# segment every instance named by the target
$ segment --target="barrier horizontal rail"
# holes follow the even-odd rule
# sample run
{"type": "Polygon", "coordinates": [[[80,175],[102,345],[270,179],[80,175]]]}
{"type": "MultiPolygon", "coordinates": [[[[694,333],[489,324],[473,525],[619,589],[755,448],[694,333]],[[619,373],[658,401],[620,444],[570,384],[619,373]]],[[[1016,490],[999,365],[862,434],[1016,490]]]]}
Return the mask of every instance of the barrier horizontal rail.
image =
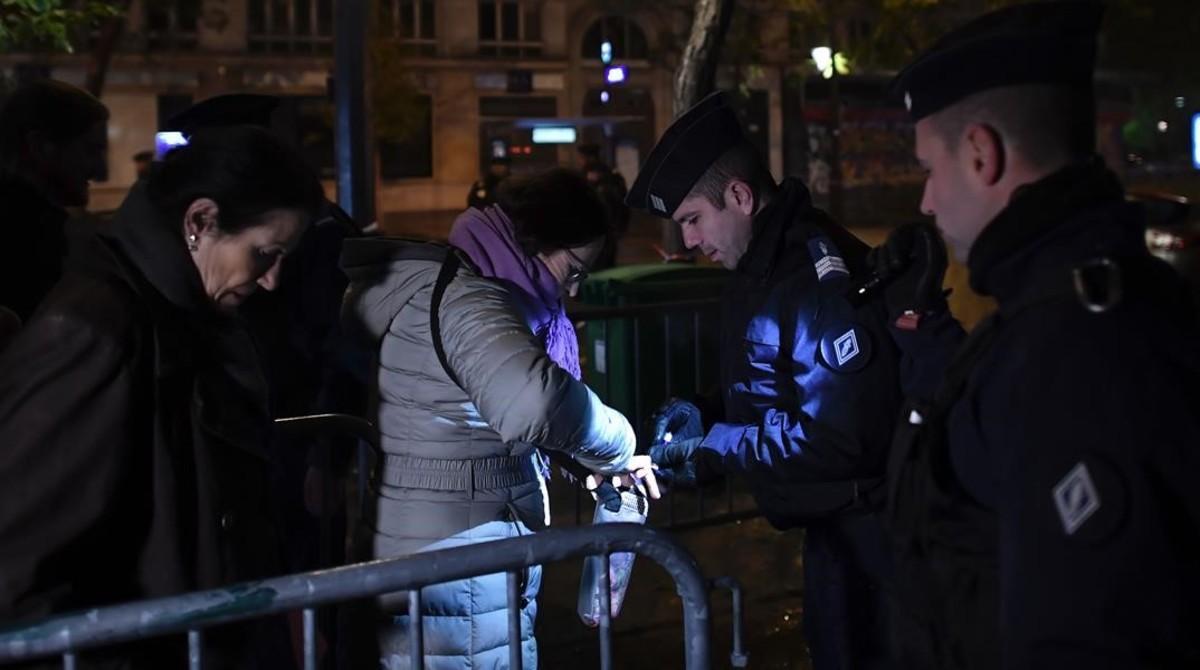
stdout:
{"type": "MultiPolygon", "coordinates": [[[[312,608],[389,593],[417,590],[425,586],[579,557],[624,552],[637,553],[657,562],[673,579],[682,602],[685,666],[689,670],[705,670],[710,667],[709,650],[710,615],[707,584],[694,558],[678,542],[662,532],[636,524],[607,524],[599,526],[548,530],[534,534],[487,543],[486,552],[477,544],[312,572],[243,583],[224,588],[98,608],[49,618],[22,626],[0,628],[0,664],[63,655],[65,667],[74,667],[75,652],[137,640],[187,632],[192,650],[198,651],[201,630],[215,625],[248,620],[303,609],[310,624],[312,608]]],[[[607,626],[601,626],[601,649],[608,648],[607,626]]],[[[307,657],[310,648],[311,625],[305,625],[307,657]]]]}
{"type": "Polygon", "coordinates": [[[278,418],[274,420],[274,428],[277,433],[286,437],[303,437],[307,438],[331,435],[348,435],[365,441],[377,451],[380,447],[378,431],[370,421],[353,415],[336,413],[324,413],[278,418]]]}

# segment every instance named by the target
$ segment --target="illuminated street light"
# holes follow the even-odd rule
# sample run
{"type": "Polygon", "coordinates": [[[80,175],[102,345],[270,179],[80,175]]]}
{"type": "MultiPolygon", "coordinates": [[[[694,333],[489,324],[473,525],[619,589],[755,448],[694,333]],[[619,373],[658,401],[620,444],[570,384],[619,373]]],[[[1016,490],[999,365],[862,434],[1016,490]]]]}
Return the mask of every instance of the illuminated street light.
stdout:
{"type": "Polygon", "coordinates": [[[817,70],[821,73],[824,78],[831,78],[833,74],[833,53],[830,47],[824,46],[820,46],[812,49],[811,54],[812,59],[817,70]]]}
{"type": "Polygon", "coordinates": [[[600,59],[604,65],[611,64],[613,53],[612,44],[608,41],[603,41],[600,47],[600,59]]]}
{"type": "Polygon", "coordinates": [[[1193,165],[1195,169],[1200,170],[1200,112],[1192,115],[1192,149],[1193,165]]]}
{"type": "Polygon", "coordinates": [[[850,73],[850,63],[848,58],[841,52],[834,53],[829,46],[822,46],[812,49],[811,55],[814,65],[823,78],[830,79],[835,71],[840,75],[846,75],[850,73]]]}

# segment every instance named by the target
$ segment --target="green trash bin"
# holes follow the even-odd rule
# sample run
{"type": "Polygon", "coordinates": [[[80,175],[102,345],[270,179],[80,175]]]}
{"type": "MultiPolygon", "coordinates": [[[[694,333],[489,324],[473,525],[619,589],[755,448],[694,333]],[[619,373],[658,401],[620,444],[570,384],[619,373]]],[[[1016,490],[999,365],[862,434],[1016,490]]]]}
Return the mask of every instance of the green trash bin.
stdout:
{"type": "Polygon", "coordinates": [[[667,397],[690,395],[711,390],[718,383],[719,309],[717,301],[730,274],[721,267],[680,264],[649,264],[617,267],[593,274],[581,285],[578,300],[586,306],[577,313],[586,320],[581,346],[585,381],[607,404],[624,413],[640,432],[642,424],[667,397]],[[602,318],[587,318],[588,308],[620,308],[663,304],[663,309],[644,310],[634,315],[619,315],[602,318]],[[671,302],[710,300],[710,305],[666,308],[671,302]]]}

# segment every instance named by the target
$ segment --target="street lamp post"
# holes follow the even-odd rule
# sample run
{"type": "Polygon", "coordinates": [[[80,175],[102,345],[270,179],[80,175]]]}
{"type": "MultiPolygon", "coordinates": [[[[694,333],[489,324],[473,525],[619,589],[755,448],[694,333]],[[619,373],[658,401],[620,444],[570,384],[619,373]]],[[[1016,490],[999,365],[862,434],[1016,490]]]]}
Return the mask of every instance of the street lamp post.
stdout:
{"type": "Polygon", "coordinates": [[[367,24],[369,0],[340,0],[335,21],[335,75],[333,89],[335,104],[335,150],[337,174],[337,198],[339,206],[364,227],[374,221],[374,167],[367,86],[366,62],[367,24]]]}

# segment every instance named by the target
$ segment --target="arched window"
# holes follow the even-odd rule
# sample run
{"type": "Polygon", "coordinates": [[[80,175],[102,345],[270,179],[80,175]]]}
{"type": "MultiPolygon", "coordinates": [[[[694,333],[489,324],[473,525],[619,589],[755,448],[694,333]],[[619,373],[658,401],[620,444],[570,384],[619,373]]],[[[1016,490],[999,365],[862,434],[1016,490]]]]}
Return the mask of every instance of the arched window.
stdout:
{"type": "Polygon", "coordinates": [[[643,60],[647,58],[647,44],[645,33],[634,21],[624,16],[611,15],[595,20],[584,34],[581,51],[581,56],[586,59],[598,60],[600,58],[601,44],[606,41],[612,44],[613,60],[643,60]]]}

